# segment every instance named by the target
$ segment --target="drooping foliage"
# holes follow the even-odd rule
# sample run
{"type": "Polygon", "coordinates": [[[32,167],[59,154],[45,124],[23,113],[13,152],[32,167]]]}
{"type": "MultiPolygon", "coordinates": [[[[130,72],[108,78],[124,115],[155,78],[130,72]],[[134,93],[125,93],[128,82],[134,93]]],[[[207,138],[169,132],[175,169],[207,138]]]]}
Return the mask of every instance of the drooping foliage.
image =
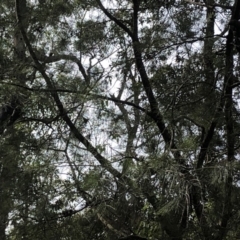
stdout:
{"type": "Polygon", "coordinates": [[[163,1],[151,0],[112,1],[96,0],[30,0],[1,1],[0,8],[0,165],[0,240],[37,239],[149,240],[166,239],[238,239],[240,235],[239,226],[240,207],[239,196],[239,173],[240,169],[239,146],[240,117],[239,100],[239,72],[240,0],[167,0],[163,1]]]}

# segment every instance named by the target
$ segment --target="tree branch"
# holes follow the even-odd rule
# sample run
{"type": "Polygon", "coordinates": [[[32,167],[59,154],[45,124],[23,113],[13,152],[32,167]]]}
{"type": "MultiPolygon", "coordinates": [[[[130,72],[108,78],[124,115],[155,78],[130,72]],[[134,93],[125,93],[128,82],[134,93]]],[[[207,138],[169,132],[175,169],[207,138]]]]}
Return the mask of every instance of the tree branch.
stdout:
{"type": "Polygon", "coordinates": [[[229,6],[221,4],[216,4],[218,3],[214,4],[210,4],[207,6],[206,5],[205,3],[202,3],[190,0],[185,0],[185,2],[195,5],[204,7],[209,7],[213,8],[216,7],[220,7],[224,9],[228,9],[232,10],[233,8],[233,6],[229,6]]]}
{"type": "Polygon", "coordinates": [[[108,100],[113,102],[120,103],[124,105],[128,105],[133,107],[145,113],[151,117],[153,115],[145,109],[139,106],[134,103],[123,100],[121,100],[113,96],[109,97],[100,95],[99,94],[89,93],[83,93],[83,91],[79,91],[66,89],[57,89],[59,88],[51,89],[32,88],[18,84],[13,83],[1,82],[2,83],[22,88],[29,91],[38,92],[48,92],[52,93],[53,92],[72,93],[76,93],[80,95],[87,96],[85,95],[91,96],[98,99],[108,100]]]}
{"type": "Polygon", "coordinates": [[[57,55],[50,56],[46,56],[39,54],[40,55],[36,55],[38,59],[39,60],[44,62],[45,63],[50,63],[62,60],[70,60],[78,65],[78,67],[80,71],[83,76],[85,81],[87,84],[88,86],[90,83],[90,78],[86,72],[81,62],[76,56],[72,55],[61,54],[57,55]]]}
{"type": "Polygon", "coordinates": [[[100,8],[108,18],[116,23],[120,28],[124,30],[124,32],[128,33],[128,35],[132,38],[133,38],[133,34],[130,29],[119,20],[110,13],[102,4],[101,0],[96,0],[96,1],[98,4],[100,8]]]}
{"type": "Polygon", "coordinates": [[[40,64],[34,52],[26,33],[21,21],[21,17],[19,13],[20,3],[21,5],[20,0],[16,0],[16,8],[17,12],[18,24],[22,34],[24,41],[37,69],[38,69],[44,79],[45,80],[48,87],[51,91],[52,98],[53,98],[56,104],[60,114],[62,118],[66,123],[69,127],[74,136],[86,147],[89,152],[93,154],[93,155],[98,161],[101,165],[104,168],[110,172],[114,177],[119,178],[121,177],[121,174],[116,169],[112,167],[110,162],[100,154],[94,146],[80,133],[71,120],[67,114],[59,97],[50,79],[46,73],[44,69],[42,64],[40,64]]]}

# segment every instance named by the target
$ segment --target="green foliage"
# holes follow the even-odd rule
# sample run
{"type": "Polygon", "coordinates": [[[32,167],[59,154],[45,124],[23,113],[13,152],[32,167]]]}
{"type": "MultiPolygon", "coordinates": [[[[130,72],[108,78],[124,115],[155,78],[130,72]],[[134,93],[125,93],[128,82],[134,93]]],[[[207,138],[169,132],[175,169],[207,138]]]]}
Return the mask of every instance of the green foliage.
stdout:
{"type": "Polygon", "coordinates": [[[208,1],[130,1],[70,0],[7,1],[3,0],[0,7],[0,200],[0,240],[41,239],[91,239],[95,240],[118,239],[145,239],[149,240],[172,239],[238,239],[240,235],[239,228],[239,125],[239,62],[238,31],[229,26],[230,19],[237,19],[238,5],[231,1],[212,0],[208,1]],[[15,114],[20,108],[21,114],[14,120],[15,114]],[[17,99],[17,105],[13,106],[12,99],[17,99]]]}

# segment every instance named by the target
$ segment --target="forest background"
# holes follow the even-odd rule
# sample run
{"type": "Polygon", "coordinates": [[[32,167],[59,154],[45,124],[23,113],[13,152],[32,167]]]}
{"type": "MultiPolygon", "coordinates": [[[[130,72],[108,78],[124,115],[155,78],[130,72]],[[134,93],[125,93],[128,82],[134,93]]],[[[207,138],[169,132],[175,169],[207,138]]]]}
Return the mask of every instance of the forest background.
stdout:
{"type": "Polygon", "coordinates": [[[2,0],[0,4],[0,87],[0,240],[66,239],[77,240],[102,240],[123,239],[127,240],[240,239],[240,159],[239,155],[240,141],[239,77],[240,31],[240,0],[115,0],[111,1],[91,0],[2,0]]]}

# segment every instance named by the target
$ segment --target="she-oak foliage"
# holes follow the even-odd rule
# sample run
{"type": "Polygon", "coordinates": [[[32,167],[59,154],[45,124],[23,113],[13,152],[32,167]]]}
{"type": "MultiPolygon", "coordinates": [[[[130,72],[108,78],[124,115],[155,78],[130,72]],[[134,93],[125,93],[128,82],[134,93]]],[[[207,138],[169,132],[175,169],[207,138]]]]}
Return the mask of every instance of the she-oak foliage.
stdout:
{"type": "Polygon", "coordinates": [[[240,0],[129,0],[125,1],[87,0],[2,0],[0,6],[0,99],[1,103],[0,122],[0,240],[71,239],[111,240],[116,239],[129,240],[240,239],[240,206],[239,195],[240,167],[239,146],[240,124],[239,93],[240,79],[239,72],[240,0]]]}

